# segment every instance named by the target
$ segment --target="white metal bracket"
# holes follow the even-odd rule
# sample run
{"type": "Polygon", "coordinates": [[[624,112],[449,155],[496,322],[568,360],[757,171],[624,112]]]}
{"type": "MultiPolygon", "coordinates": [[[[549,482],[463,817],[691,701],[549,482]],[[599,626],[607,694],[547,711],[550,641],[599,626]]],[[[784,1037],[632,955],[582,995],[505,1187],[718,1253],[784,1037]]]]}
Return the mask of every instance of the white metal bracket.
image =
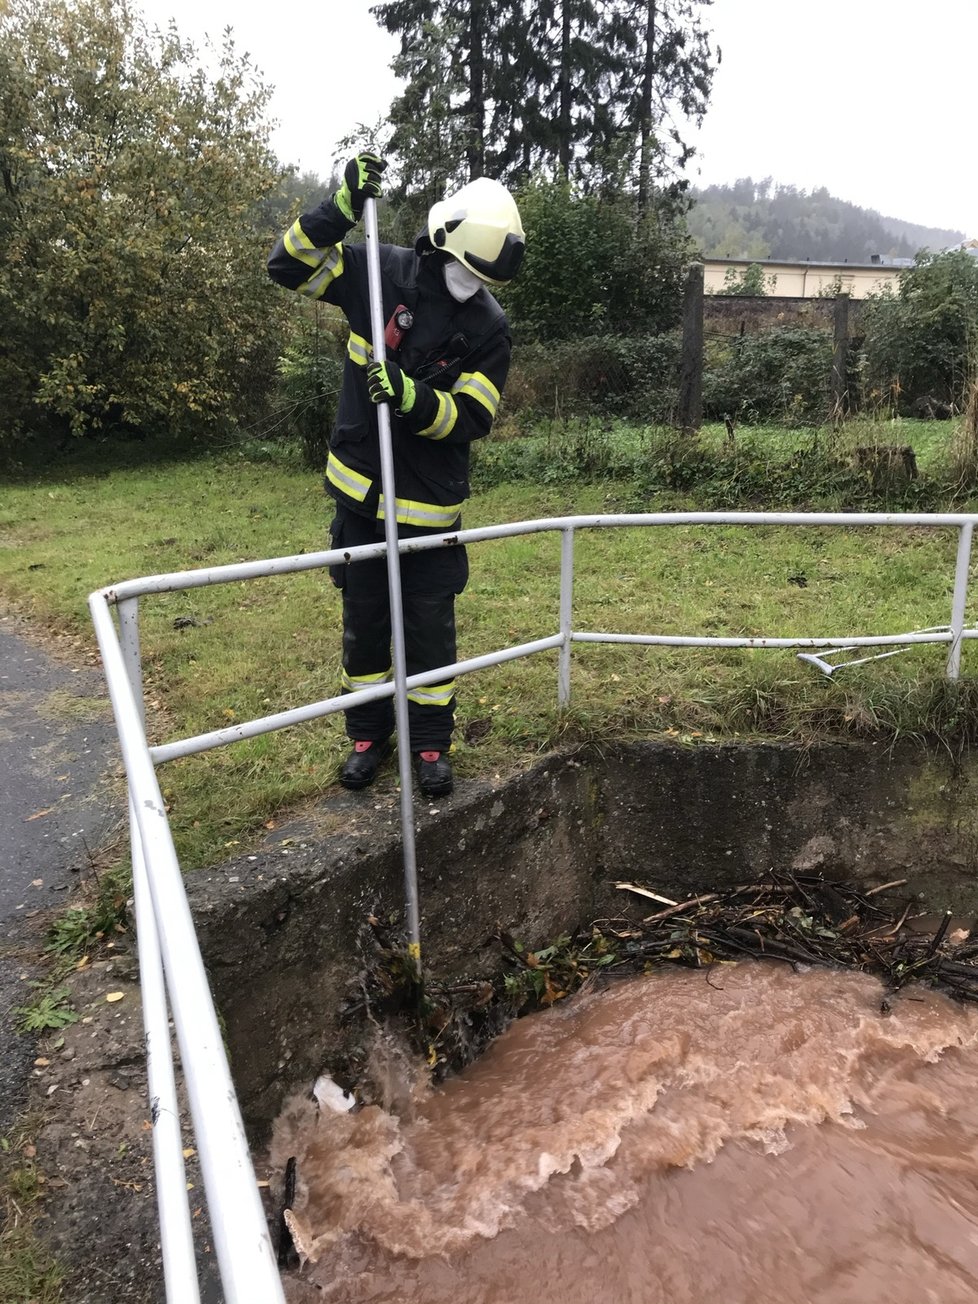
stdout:
{"type": "MultiPolygon", "coordinates": [[[[800,652],[796,654],[798,659],[815,666],[824,676],[831,677],[838,670],[861,664],[894,656],[910,650],[915,645],[911,642],[904,646],[873,655],[860,657],[850,660],[832,662],[828,659],[858,650],[858,645],[843,646],[825,651],[819,654],[800,652]]],[[[908,638],[914,635],[950,632],[950,626],[944,625],[912,631],[908,638]]]]}

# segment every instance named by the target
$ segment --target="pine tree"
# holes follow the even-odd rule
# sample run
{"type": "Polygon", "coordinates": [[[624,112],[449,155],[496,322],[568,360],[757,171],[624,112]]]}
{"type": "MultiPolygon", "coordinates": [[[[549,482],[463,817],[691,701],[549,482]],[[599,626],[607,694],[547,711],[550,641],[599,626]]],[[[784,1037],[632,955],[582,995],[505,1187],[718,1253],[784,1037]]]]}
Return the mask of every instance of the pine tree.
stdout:
{"type": "Polygon", "coordinates": [[[648,213],[656,182],[665,179],[673,191],[686,189],[680,177],[694,150],[682,135],[687,123],[700,124],[705,113],[712,84],[715,57],[719,64],[719,49],[715,54],[702,23],[702,12],[713,0],[609,0],[606,29],[613,79],[609,90],[614,102],[622,106],[617,127],[629,144],[625,153],[638,163],[634,168],[639,214],[648,213]]]}

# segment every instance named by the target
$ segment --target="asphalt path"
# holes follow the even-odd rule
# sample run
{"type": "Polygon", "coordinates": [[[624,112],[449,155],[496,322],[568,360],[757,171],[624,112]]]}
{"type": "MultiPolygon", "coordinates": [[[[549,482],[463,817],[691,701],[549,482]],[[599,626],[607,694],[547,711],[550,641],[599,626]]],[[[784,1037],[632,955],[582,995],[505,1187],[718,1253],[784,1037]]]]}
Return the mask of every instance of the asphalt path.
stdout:
{"type": "Polygon", "coordinates": [[[77,643],[43,643],[11,616],[0,612],[0,1044],[5,1048],[0,1076],[0,1137],[7,1132],[25,1102],[27,1077],[34,1052],[34,1038],[17,1033],[15,1009],[32,1001],[30,982],[40,976],[39,954],[50,918],[71,901],[95,868],[99,851],[120,831],[120,795],[112,779],[120,767],[119,754],[103,676],[77,643]]]}

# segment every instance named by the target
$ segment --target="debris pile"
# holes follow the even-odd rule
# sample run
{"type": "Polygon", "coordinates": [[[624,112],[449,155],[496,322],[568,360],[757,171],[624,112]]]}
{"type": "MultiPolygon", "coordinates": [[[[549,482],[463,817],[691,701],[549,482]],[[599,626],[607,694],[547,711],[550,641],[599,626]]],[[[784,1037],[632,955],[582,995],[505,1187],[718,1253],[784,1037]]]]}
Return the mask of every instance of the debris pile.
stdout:
{"type": "Polygon", "coordinates": [[[365,1016],[398,1029],[428,1062],[436,1081],[472,1061],[512,1018],[547,1007],[593,983],[648,972],[664,963],[706,968],[721,962],[757,958],[795,966],[824,965],[874,974],[893,992],[911,982],[927,984],[961,1000],[978,1000],[978,931],[974,920],[943,914],[920,914],[917,901],[908,902],[896,913],[881,902],[884,892],[891,901],[906,879],[870,888],[808,874],[770,873],[763,880],[677,902],[637,883],[616,883],[632,905],[643,898],[660,907],[644,916],[623,910],[622,917],[601,919],[542,948],[530,949],[508,933],[498,935],[502,970],[496,978],[448,984],[427,977],[423,985],[402,941],[371,918],[365,931],[364,966],[345,1012],[351,1019],[365,1016]]]}

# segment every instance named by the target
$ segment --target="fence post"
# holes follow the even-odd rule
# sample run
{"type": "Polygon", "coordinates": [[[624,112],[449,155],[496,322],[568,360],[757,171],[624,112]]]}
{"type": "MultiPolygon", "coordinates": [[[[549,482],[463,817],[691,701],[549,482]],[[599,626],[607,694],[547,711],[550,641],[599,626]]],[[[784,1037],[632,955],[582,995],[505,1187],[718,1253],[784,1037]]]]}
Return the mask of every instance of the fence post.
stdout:
{"type": "Polygon", "coordinates": [[[833,421],[839,421],[847,415],[850,408],[847,383],[848,367],[849,296],[846,292],[837,296],[834,301],[834,345],[831,375],[831,417],[833,421]]]}
{"type": "Polygon", "coordinates": [[[703,311],[704,307],[704,264],[692,263],[688,270],[684,292],[677,420],[677,427],[687,434],[697,433],[701,425],[703,412],[702,395],[704,333],[703,311]]]}

